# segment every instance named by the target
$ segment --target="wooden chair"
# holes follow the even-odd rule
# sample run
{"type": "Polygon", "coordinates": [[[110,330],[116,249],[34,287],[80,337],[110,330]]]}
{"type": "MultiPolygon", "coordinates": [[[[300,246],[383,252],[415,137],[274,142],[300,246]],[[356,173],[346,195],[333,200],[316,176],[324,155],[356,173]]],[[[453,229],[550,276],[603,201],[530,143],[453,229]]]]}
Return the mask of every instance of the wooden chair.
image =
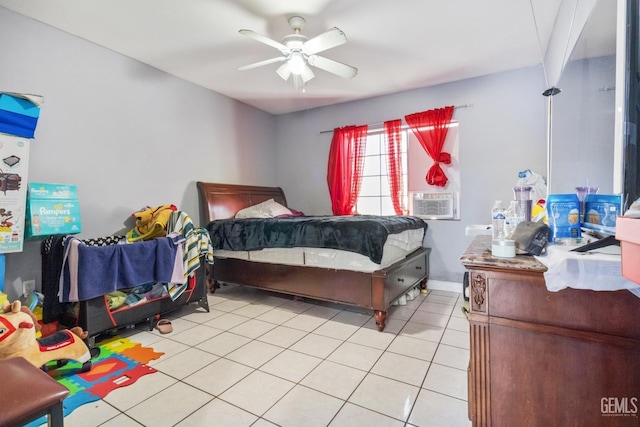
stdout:
{"type": "Polygon", "coordinates": [[[48,425],[52,427],[60,427],[64,425],[63,401],[69,394],[69,390],[52,378],[42,370],[38,368],[22,357],[13,357],[0,360],[0,401],[2,405],[0,412],[0,427],[24,425],[43,416],[48,415],[48,425]]]}

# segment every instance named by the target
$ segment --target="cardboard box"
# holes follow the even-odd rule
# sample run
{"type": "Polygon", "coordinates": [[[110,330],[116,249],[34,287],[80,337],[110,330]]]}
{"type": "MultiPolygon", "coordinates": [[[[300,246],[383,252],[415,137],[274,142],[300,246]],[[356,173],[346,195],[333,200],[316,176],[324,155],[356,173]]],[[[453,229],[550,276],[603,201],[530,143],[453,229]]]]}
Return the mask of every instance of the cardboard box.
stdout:
{"type": "Polygon", "coordinates": [[[45,237],[49,235],[66,234],[76,234],[81,232],[81,221],[77,189],[76,185],[45,183],[30,183],[27,195],[27,212],[25,233],[27,237],[45,237]]]}
{"type": "Polygon", "coordinates": [[[616,239],[620,241],[621,249],[621,254],[622,276],[639,284],[640,284],[640,218],[622,217],[617,217],[616,226],[616,239]]]}
{"type": "Polygon", "coordinates": [[[16,136],[28,138],[33,138],[40,113],[40,105],[42,102],[42,97],[36,95],[9,93],[0,93],[0,132],[16,136]]]}

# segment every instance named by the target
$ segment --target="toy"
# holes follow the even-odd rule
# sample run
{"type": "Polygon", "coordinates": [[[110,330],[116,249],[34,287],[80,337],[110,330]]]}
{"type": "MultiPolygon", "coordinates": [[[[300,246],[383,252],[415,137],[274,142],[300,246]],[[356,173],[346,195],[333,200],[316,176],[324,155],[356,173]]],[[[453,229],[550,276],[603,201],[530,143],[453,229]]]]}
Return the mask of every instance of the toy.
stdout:
{"type": "Polygon", "coordinates": [[[4,312],[0,316],[0,359],[21,356],[40,369],[49,361],[57,361],[62,364],[69,360],[74,360],[82,363],[82,372],[90,371],[91,367],[91,352],[83,340],[88,334],[79,327],[75,327],[70,330],[62,330],[44,338],[36,339],[36,333],[40,326],[35,316],[27,308],[22,306],[19,300],[12,303],[5,302],[2,306],[4,312]]]}

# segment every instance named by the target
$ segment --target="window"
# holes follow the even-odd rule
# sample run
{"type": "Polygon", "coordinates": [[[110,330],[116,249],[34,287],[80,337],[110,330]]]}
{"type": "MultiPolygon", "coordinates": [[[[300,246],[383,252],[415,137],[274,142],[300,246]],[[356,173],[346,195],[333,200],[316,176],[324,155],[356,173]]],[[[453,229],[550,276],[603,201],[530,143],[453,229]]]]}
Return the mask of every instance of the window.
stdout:
{"type": "MultiPolygon", "coordinates": [[[[390,195],[390,188],[388,176],[387,155],[387,145],[383,129],[375,131],[370,131],[367,137],[365,155],[364,168],[361,189],[356,205],[357,212],[361,214],[384,215],[395,215],[390,195]]],[[[402,147],[402,170],[403,174],[402,179],[404,200],[403,204],[408,207],[407,193],[407,184],[408,180],[407,173],[407,130],[401,131],[402,147]]]]}

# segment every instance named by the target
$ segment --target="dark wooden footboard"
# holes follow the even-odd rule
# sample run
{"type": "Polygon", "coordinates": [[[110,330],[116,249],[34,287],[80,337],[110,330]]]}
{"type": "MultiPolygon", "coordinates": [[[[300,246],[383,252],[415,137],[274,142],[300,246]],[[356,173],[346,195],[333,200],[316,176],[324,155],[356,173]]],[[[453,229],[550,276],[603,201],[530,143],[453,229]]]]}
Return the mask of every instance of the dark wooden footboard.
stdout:
{"type": "Polygon", "coordinates": [[[402,260],[384,269],[368,273],[345,270],[255,262],[229,258],[216,258],[210,270],[210,281],[213,290],[217,282],[233,283],[287,294],[343,304],[374,310],[378,328],[381,332],[385,328],[386,313],[391,304],[410,289],[418,285],[425,286],[429,272],[429,259],[430,248],[420,248],[402,260]]]}

